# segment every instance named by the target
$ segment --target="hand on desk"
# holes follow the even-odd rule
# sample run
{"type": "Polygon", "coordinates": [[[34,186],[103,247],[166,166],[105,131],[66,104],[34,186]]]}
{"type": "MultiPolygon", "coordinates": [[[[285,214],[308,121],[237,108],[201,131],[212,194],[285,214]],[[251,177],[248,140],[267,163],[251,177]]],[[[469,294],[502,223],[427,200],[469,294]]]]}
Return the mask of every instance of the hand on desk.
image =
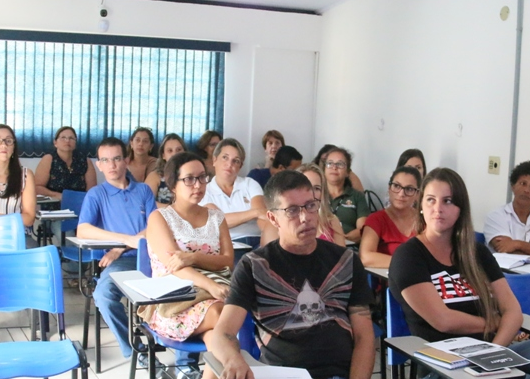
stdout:
{"type": "Polygon", "coordinates": [[[248,364],[246,363],[241,354],[237,354],[237,355],[225,363],[224,368],[219,378],[220,379],[254,379],[254,376],[248,364]]]}
{"type": "Polygon", "coordinates": [[[509,253],[513,253],[517,251],[518,249],[518,241],[506,236],[499,236],[492,239],[491,242],[496,251],[501,252],[509,253]]]}
{"type": "Polygon", "coordinates": [[[121,255],[126,249],[122,248],[116,248],[109,250],[102,258],[99,262],[99,267],[105,267],[109,266],[112,262],[119,258],[121,255]]]}

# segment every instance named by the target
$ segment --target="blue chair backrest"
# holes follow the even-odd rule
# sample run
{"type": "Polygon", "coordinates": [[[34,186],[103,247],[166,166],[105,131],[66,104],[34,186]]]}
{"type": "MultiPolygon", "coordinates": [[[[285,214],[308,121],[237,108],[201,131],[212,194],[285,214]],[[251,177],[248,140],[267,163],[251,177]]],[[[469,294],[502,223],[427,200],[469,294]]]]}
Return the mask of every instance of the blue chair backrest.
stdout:
{"type": "MultiPolygon", "coordinates": [[[[69,190],[64,190],[62,194],[61,205],[61,209],[68,209],[74,212],[79,217],[83,201],[86,195],[86,192],[75,191],[69,190]]],[[[70,231],[76,229],[78,224],[78,218],[71,219],[62,221],[61,227],[61,231],[64,232],[70,231]]]]}
{"type": "Polygon", "coordinates": [[[520,304],[523,313],[530,315],[530,274],[512,274],[504,273],[505,277],[512,291],[518,300],[520,304]]]}
{"type": "MultiPolygon", "coordinates": [[[[392,295],[389,289],[387,289],[386,304],[387,302],[387,337],[409,336],[411,334],[407,323],[406,322],[404,313],[401,306],[392,295]]],[[[397,353],[391,349],[388,349],[388,364],[393,365],[398,365],[403,363],[409,359],[405,356],[397,353]]]]}
{"type": "Polygon", "coordinates": [[[485,239],[485,235],[483,233],[475,231],[475,239],[477,243],[481,243],[485,245],[486,243],[485,239]]]}
{"type": "Polygon", "coordinates": [[[141,271],[145,275],[148,277],[152,277],[152,272],[150,260],[147,247],[147,242],[145,238],[141,238],[139,242],[137,256],[137,270],[141,271]]]}
{"type": "Polygon", "coordinates": [[[20,213],[13,213],[1,216],[0,217],[0,252],[18,250],[23,250],[26,248],[25,235],[25,228],[23,224],[22,218],[20,213]]]}
{"type": "Polygon", "coordinates": [[[27,308],[39,310],[51,313],[64,313],[63,290],[61,267],[57,248],[52,245],[31,249],[0,253],[0,311],[6,311],[10,312],[27,308]]]}

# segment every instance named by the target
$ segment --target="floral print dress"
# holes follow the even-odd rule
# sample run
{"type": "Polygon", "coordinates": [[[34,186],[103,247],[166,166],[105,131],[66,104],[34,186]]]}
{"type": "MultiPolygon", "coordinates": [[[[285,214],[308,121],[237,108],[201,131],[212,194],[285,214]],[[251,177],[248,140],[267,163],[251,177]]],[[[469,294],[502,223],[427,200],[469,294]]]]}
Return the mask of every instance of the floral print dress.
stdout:
{"type": "MultiPolygon", "coordinates": [[[[213,209],[208,209],[208,220],[204,226],[197,228],[193,228],[189,222],[181,218],[175,210],[170,206],[164,208],[158,209],[166,221],[172,232],[178,245],[181,250],[198,254],[219,254],[220,250],[220,225],[224,219],[224,215],[222,211],[213,209]]],[[[187,339],[198,327],[203,320],[210,306],[220,300],[209,299],[198,303],[173,317],[169,318],[163,317],[155,311],[149,323],[150,327],[163,336],[180,341],[187,339]]],[[[159,260],[155,253],[148,248],[153,273],[153,277],[165,276],[169,273],[165,266],[159,260]]]]}

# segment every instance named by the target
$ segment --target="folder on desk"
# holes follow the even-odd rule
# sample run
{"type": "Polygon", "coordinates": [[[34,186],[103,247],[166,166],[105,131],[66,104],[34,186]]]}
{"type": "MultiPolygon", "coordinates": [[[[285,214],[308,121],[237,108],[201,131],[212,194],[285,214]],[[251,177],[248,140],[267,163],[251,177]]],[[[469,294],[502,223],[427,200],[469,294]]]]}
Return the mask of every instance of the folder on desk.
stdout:
{"type": "Polygon", "coordinates": [[[184,280],[170,274],[162,277],[128,280],[124,281],[123,283],[142,295],[150,299],[159,300],[169,297],[183,296],[189,294],[193,289],[193,282],[190,280],[184,280]]]}

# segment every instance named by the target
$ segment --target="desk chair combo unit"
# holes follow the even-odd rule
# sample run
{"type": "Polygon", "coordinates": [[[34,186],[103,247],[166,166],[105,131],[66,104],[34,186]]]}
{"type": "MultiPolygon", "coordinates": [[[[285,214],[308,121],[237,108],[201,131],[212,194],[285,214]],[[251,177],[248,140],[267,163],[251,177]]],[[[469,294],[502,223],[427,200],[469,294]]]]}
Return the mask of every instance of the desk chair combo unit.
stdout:
{"type": "Polygon", "coordinates": [[[80,369],[82,378],[87,379],[89,365],[84,351],[79,342],[66,339],[65,332],[63,292],[61,269],[58,252],[56,246],[48,246],[39,248],[26,250],[4,251],[0,255],[0,289],[0,311],[10,312],[28,308],[56,314],[60,341],[46,341],[46,334],[42,333],[42,341],[10,342],[0,343],[0,379],[20,377],[46,377],[60,374],[72,370],[72,378],[77,378],[77,370],[80,369]]]}
{"type": "MultiPolygon", "coordinates": [[[[78,224],[78,218],[61,221],[61,255],[63,259],[78,263],[78,273],[77,277],[79,289],[81,293],[85,298],[85,308],[83,326],[83,336],[82,343],[83,349],[87,349],[88,345],[88,340],[89,320],[93,290],[96,284],[100,271],[99,267],[96,263],[104,256],[104,251],[99,249],[85,249],[74,246],[67,246],[65,233],[72,231],[76,231],[78,224]],[[90,264],[90,273],[85,279],[84,275],[86,264],[90,264]]],[[[81,211],[81,207],[87,192],[64,190],[62,194],[61,209],[68,209],[79,215],[81,211]]],[[[100,335],[101,325],[101,316],[97,307],[95,307],[95,369],[96,373],[101,373],[101,339],[100,335]]]]}
{"type": "MultiPolygon", "coordinates": [[[[138,346],[141,340],[142,335],[147,337],[148,366],[149,376],[150,379],[155,379],[156,375],[155,358],[156,351],[164,351],[168,348],[193,353],[203,353],[207,350],[203,341],[197,338],[190,338],[182,342],[163,337],[153,330],[149,326],[146,322],[140,322],[138,318],[136,320],[136,331],[134,334],[132,360],[131,358],[130,379],[134,379],[136,374],[136,363],[139,350],[138,346]]],[[[240,342],[241,348],[247,351],[256,358],[259,357],[259,349],[255,341],[254,326],[250,315],[248,315],[238,335],[240,342]]],[[[147,250],[147,243],[146,239],[140,239],[137,258],[137,269],[148,277],[152,276],[150,260],[147,250]]],[[[175,365],[179,369],[183,366],[175,365]]],[[[187,367],[194,368],[190,366],[184,366],[187,367]]]]}

